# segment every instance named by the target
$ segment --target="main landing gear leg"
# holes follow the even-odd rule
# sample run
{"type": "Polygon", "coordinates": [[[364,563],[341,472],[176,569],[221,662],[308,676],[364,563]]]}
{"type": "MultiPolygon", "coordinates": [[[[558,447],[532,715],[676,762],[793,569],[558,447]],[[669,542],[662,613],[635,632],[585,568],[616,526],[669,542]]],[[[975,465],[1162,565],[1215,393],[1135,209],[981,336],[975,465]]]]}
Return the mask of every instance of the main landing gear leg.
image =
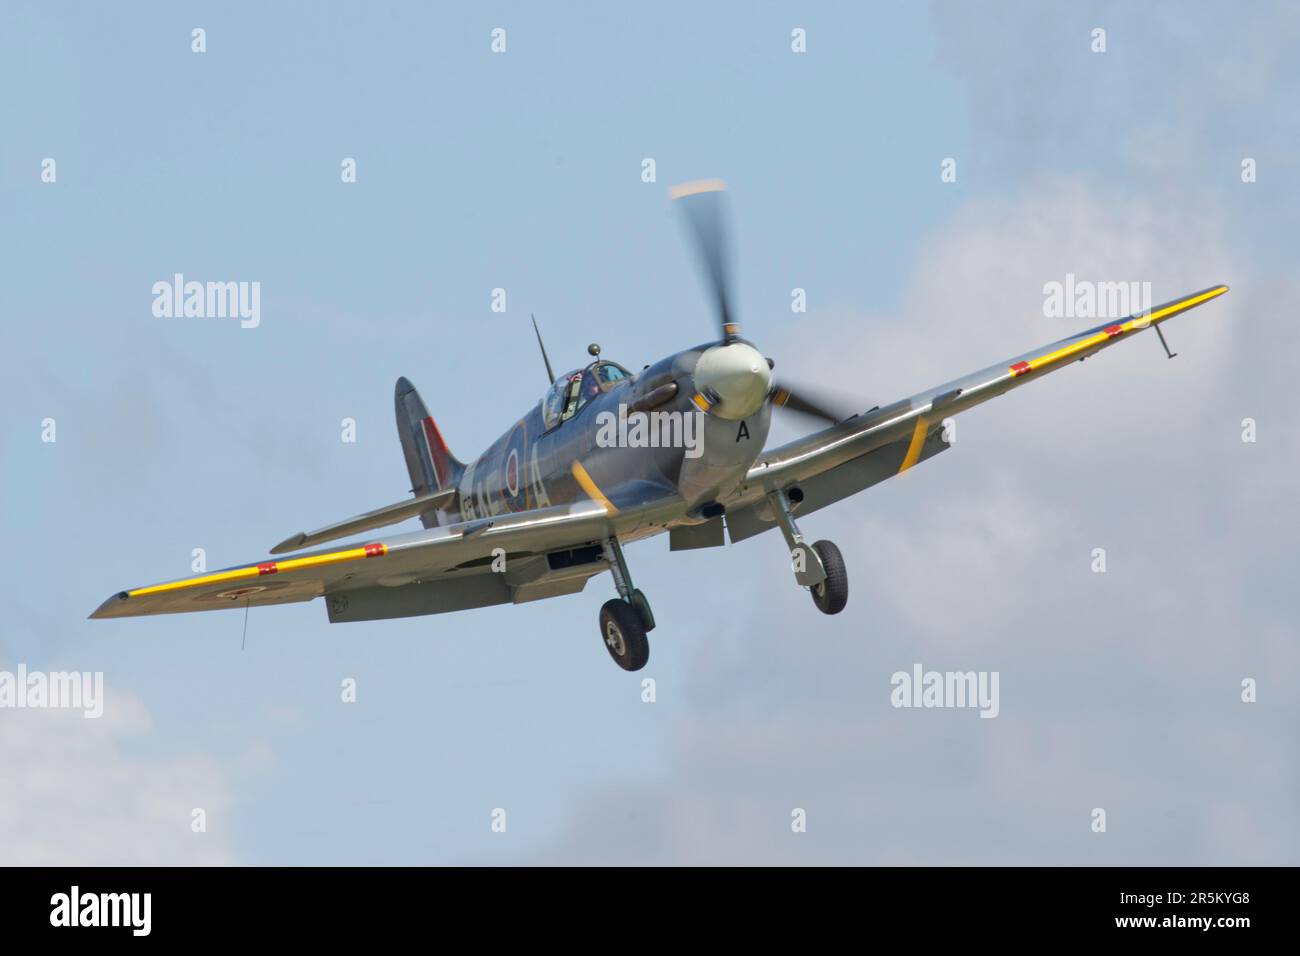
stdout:
{"type": "Polygon", "coordinates": [[[790,552],[792,565],[797,583],[810,588],[814,604],[825,614],[838,614],[847,605],[848,585],[846,569],[838,547],[827,539],[808,546],[793,519],[790,509],[790,498],[784,490],[772,490],[767,496],[775,519],[783,534],[790,552]]]}
{"type": "Polygon", "coordinates": [[[607,602],[600,610],[600,626],[602,638],[611,656],[618,665],[628,671],[640,670],[647,662],[650,653],[646,633],[654,628],[655,622],[648,602],[642,593],[633,586],[621,547],[616,537],[611,536],[603,542],[604,555],[620,597],[607,602]]]}

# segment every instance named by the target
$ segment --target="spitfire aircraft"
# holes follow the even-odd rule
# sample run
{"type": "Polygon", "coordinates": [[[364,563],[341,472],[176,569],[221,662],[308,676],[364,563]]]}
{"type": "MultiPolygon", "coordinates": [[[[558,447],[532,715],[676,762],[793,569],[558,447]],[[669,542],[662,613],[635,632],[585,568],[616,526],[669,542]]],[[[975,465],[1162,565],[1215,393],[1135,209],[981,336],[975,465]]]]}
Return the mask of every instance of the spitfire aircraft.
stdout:
{"type": "Polygon", "coordinates": [[[841,552],[830,540],[807,543],[795,520],[909,469],[948,449],[943,420],[1154,327],[1164,345],[1159,323],[1226,293],[1224,284],[1207,288],[1121,321],[1109,322],[888,405],[845,416],[809,392],[773,377],[774,363],[741,334],[728,281],[722,184],[713,180],[675,188],[669,195],[680,205],[702,260],[719,334],[717,339],[670,355],[635,372],[602,357],[594,344],[588,365],[556,377],[537,332],[550,386],[542,398],[484,453],[467,465],[454,457],[412,383],[399,377],[395,395],[397,426],[413,497],[285,540],[271,549],[272,559],[113,594],[90,617],[109,618],[292,603],[324,597],[330,622],[352,622],[433,614],[507,603],[521,603],[580,592],[591,577],[609,570],[617,595],[600,610],[600,636],[617,665],[632,672],[647,664],[654,617],[624,558],[624,544],[667,532],[671,551],[713,548],[776,528],[784,539],[797,585],[808,588],[819,611],[836,615],[847,605],[848,580],[841,552]],[[774,407],[819,420],[823,428],[787,444],[764,450],[774,407]],[[317,545],[394,524],[418,517],[425,530],[305,551],[317,545]]]}

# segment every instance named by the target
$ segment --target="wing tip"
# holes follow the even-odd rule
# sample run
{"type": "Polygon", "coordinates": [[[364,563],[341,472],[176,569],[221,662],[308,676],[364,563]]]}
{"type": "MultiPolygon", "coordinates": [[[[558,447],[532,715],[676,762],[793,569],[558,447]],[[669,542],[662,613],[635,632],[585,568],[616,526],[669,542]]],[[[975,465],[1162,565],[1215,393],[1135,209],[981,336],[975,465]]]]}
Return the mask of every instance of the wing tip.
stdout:
{"type": "Polygon", "coordinates": [[[1192,293],[1176,303],[1179,311],[1196,307],[1211,301],[1228,292],[1230,288],[1226,283],[1220,283],[1206,288],[1198,292],[1192,293]]]}
{"type": "Polygon", "coordinates": [[[121,616],[113,613],[113,609],[121,606],[123,602],[127,601],[129,597],[129,593],[125,591],[121,591],[116,593],[106,600],[89,615],[87,619],[102,619],[119,616],[121,616]]]}

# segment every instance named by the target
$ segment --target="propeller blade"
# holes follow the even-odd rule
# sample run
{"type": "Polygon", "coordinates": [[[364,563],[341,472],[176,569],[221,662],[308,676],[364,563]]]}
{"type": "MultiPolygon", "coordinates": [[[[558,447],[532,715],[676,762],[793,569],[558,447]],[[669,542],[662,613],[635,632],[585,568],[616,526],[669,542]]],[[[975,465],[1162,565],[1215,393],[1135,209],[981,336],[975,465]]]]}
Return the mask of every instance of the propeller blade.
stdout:
{"type": "Polygon", "coordinates": [[[857,413],[844,410],[838,403],[826,401],[820,398],[812,398],[802,390],[798,393],[783,385],[778,384],[773,387],[772,401],[775,406],[832,424],[836,424],[852,417],[857,413]]]}
{"type": "Polygon", "coordinates": [[[719,179],[686,183],[669,189],[670,200],[679,202],[696,243],[710,289],[713,295],[724,342],[731,342],[739,336],[739,326],[733,310],[734,305],[729,286],[726,212],[723,194],[726,185],[719,179]]]}

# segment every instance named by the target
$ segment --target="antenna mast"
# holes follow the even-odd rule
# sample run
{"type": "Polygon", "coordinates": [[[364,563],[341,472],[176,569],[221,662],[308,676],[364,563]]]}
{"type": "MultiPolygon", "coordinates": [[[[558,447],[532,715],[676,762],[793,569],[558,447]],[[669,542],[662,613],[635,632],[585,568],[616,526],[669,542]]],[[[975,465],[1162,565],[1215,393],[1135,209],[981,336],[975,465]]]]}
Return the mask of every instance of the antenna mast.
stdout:
{"type": "Polygon", "coordinates": [[[544,362],[548,379],[548,387],[555,382],[555,377],[553,372],[536,322],[535,315],[530,314],[534,328],[537,340],[544,362]]]}

